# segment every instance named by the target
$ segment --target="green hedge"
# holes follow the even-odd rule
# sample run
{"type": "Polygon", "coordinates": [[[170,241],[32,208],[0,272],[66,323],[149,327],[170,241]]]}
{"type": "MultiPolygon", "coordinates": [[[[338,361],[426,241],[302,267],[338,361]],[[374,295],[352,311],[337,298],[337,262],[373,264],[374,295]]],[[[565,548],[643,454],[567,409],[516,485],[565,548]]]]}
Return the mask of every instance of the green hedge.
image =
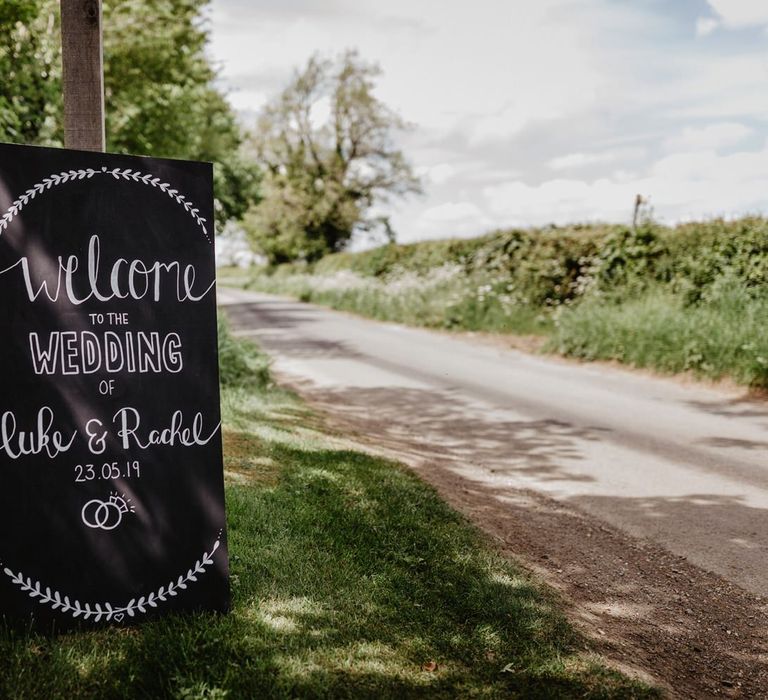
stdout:
{"type": "Polygon", "coordinates": [[[592,290],[619,294],[635,292],[651,283],[669,284],[674,292],[682,293],[688,303],[697,301],[716,280],[726,274],[741,280],[749,287],[763,287],[768,281],[768,221],[757,216],[732,221],[718,220],[684,224],[671,229],[648,221],[634,230],[626,226],[592,225],[499,231],[474,239],[429,241],[405,245],[391,244],[360,253],[341,253],[327,256],[313,265],[283,265],[269,272],[279,276],[304,272],[324,276],[346,270],[365,277],[381,278],[404,271],[427,275],[430,270],[446,265],[460,265],[470,277],[486,276],[513,288],[520,302],[536,306],[554,306],[572,301],[592,290]]]}

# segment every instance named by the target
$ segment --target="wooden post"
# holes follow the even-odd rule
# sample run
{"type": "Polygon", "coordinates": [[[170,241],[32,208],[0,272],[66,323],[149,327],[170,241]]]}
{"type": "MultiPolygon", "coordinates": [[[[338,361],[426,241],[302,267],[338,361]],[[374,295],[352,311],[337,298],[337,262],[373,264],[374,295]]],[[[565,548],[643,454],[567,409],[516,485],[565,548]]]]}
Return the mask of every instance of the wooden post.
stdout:
{"type": "Polygon", "coordinates": [[[105,147],[103,70],[102,48],[101,0],[60,0],[61,20],[65,144],[67,148],[98,151],[103,151],[105,147]]]}

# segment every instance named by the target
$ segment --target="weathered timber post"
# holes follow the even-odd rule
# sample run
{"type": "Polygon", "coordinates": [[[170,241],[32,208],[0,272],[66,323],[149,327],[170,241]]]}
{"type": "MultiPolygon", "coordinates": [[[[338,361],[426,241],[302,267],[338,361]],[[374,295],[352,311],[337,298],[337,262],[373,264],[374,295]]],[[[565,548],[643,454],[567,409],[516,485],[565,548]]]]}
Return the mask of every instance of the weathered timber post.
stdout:
{"type": "Polygon", "coordinates": [[[105,147],[103,68],[102,47],[102,13],[101,0],[60,0],[63,80],[65,147],[84,150],[103,151],[105,147]]]}

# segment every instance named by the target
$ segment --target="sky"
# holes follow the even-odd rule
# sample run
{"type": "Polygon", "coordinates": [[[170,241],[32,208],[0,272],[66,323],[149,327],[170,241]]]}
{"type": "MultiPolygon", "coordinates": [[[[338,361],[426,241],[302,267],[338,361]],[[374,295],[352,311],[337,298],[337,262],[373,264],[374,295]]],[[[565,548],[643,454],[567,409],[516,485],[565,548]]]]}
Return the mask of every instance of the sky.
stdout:
{"type": "Polygon", "coordinates": [[[768,212],[768,0],[282,0],[213,0],[210,12],[211,54],[220,68],[222,84],[246,127],[315,51],[331,57],[348,48],[357,48],[363,58],[383,68],[375,94],[413,126],[397,140],[423,181],[425,192],[390,207],[398,241],[480,235],[492,229],[592,221],[629,222],[636,193],[649,198],[656,218],[667,224],[696,219],[768,212]]]}

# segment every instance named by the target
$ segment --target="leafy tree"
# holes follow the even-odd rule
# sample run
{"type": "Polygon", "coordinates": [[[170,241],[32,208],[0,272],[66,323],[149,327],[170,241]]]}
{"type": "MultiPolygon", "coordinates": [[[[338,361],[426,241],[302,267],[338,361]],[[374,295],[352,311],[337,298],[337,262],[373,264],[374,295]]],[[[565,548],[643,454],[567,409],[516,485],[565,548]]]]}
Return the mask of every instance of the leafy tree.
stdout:
{"type": "Polygon", "coordinates": [[[394,144],[393,133],[406,127],[402,119],[373,95],[375,79],[381,74],[377,66],[363,62],[355,51],[348,51],[334,61],[312,57],[302,71],[296,73],[291,83],[261,114],[252,142],[257,158],[264,168],[263,200],[247,214],[245,222],[252,243],[274,263],[298,259],[314,260],[330,252],[341,250],[356,232],[383,232],[391,241],[395,238],[388,217],[373,213],[392,197],[420,191],[419,183],[402,153],[394,144]]]}
{"type": "MultiPolygon", "coordinates": [[[[258,201],[259,169],[240,154],[241,134],[231,109],[215,84],[216,74],[204,52],[208,36],[200,15],[209,0],[104,0],[103,9],[107,151],[214,161],[215,167],[216,214],[219,225],[231,218],[241,218],[251,203],[258,201]]],[[[0,85],[0,139],[17,142],[61,146],[63,138],[58,0],[0,0],[0,69],[6,78],[0,85]]]]}
{"type": "Polygon", "coordinates": [[[60,117],[62,106],[60,84],[61,77],[60,58],[60,38],[58,16],[58,3],[51,0],[40,2],[33,0],[0,0],[0,101],[0,140],[23,143],[60,145],[63,128],[60,117]]]}
{"type": "Polygon", "coordinates": [[[241,219],[249,205],[258,200],[259,175],[256,166],[240,154],[241,133],[230,107],[215,85],[216,74],[204,52],[208,36],[201,20],[201,14],[209,0],[107,0],[104,5],[105,88],[107,139],[108,150],[214,161],[215,172],[216,214],[220,226],[228,219],[241,219]]]}

